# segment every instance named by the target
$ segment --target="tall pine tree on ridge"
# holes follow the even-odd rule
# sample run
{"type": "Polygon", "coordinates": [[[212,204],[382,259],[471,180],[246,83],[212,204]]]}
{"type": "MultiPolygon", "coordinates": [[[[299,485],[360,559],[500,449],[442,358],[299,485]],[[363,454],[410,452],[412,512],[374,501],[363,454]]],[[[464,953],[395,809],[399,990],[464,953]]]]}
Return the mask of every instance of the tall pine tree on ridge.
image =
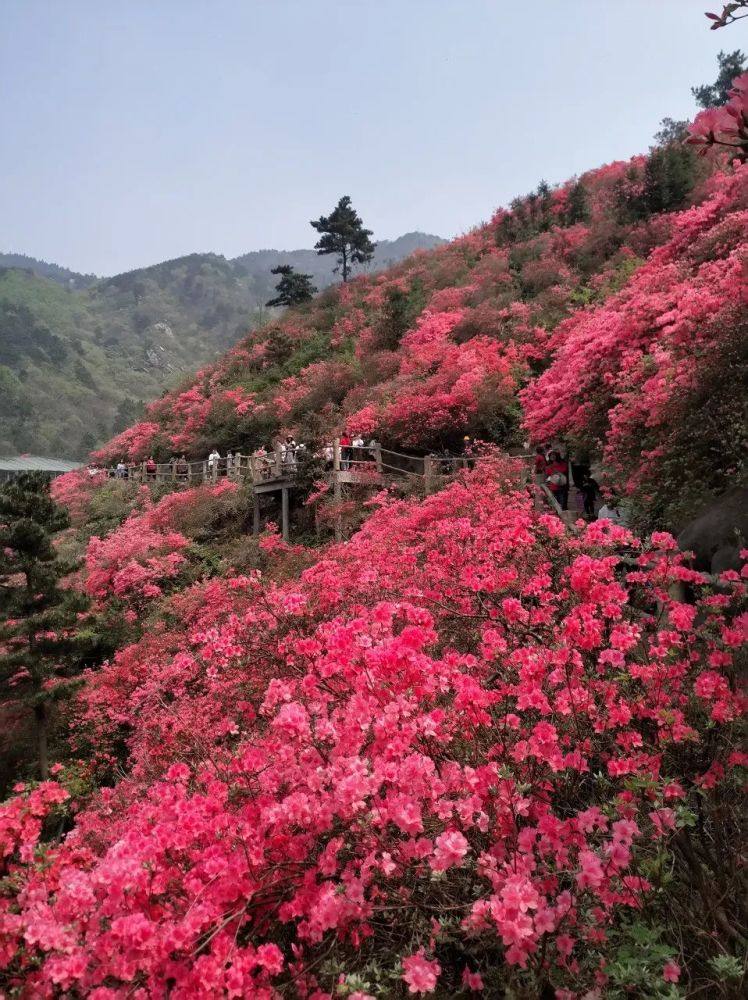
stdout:
{"type": "Polygon", "coordinates": [[[342,273],[343,282],[347,282],[352,266],[367,263],[372,259],[376,245],[370,239],[372,231],[364,228],[362,220],[352,206],[350,196],[343,196],[328,217],[322,216],[316,221],[312,220],[309,224],[322,235],[314,247],[319,255],[337,254],[337,266],[333,271],[342,273]]]}

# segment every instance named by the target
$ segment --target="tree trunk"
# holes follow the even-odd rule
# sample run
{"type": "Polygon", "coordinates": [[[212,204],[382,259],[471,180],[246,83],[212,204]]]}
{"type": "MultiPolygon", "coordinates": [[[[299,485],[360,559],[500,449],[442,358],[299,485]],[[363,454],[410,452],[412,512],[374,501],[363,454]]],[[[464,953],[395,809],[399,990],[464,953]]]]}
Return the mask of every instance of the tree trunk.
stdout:
{"type": "Polygon", "coordinates": [[[47,781],[49,774],[47,719],[46,705],[44,703],[34,706],[34,712],[36,724],[37,745],[38,759],[41,781],[47,781]]]}

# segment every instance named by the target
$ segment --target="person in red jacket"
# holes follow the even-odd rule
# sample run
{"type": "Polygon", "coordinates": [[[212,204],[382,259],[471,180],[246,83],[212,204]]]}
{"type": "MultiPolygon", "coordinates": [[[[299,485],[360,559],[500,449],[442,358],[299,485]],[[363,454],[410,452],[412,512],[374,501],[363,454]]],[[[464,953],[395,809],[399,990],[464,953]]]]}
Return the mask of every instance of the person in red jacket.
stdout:
{"type": "Polygon", "coordinates": [[[547,458],[546,460],[545,450],[541,445],[535,448],[534,467],[534,473],[539,476],[544,476],[547,464],[547,458]]]}
{"type": "Polygon", "coordinates": [[[342,470],[347,471],[349,468],[352,455],[351,440],[350,436],[345,432],[339,437],[340,453],[340,465],[342,470]]]}
{"type": "Polygon", "coordinates": [[[556,450],[549,454],[548,462],[545,469],[546,484],[563,510],[567,510],[569,489],[568,482],[568,460],[564,461],[556,450]]]}

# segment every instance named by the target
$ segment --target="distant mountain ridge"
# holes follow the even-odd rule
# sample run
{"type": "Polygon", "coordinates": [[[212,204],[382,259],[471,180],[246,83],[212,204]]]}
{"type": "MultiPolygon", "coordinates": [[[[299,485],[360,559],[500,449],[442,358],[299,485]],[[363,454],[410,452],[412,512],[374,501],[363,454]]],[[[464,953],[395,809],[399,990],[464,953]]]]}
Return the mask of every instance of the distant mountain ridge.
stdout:
{"type": "MultiPolygon", "coordinates": [[[[210,252],[189,254],[151,265],[146,265],[112,276],[99,276],[95,274],[84,274],[60,265],[22,254],[0,251],[0,268],[12,268],[28,270],[39,276],[46,277],[63,285],[71,285],[77,289],[88,288],[100,282],[112,281],[126,274],[146,273],[178,261],[206,257],[225,260],[229,264],[237,264],[245,272],[251,274],[268,271],[279,264],[288,264],[313,275],[317,280],[324,281],[326,276],[334,279],[334,263],[330,257],[321,256],[313,249],[280,250],[263,248],[232,258],[210,252]]],[[[402,259],[419,250],[429,250],[446,242],[443,238],[415,230],[393,240],[384,239],[378,242],[372,263],[364,271],[378,270],[402,259]]]]}
{"type": "MultiPolygon", "coordinates": [[[[106,278],[84,275],[61,266],[13,252],[0,254],[0,455],[31,451],[63,458],[81,458],[101,442],[138,419],[143,406],[175,381],[222,354],[245,334],[271,315],[264,306],[274,293],[277,280],[270,269],[283,262],[311,274],[320,290],[338,280],[333,271],[334,261],[307,249],[294,251],[256,250],[231,260],[216,253],[195,253],[106,278]]],[[[445,241],[429,234],[409,233],[393,241],[381,241],[368,271],[380,270],[420,249],[430,249],[445,241]]]]}

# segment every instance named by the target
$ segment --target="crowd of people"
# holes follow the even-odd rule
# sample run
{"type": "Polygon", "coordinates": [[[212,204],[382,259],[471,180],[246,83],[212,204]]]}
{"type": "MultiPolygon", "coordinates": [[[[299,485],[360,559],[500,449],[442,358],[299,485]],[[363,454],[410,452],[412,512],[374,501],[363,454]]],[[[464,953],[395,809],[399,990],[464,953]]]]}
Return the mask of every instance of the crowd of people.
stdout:
{"type": "MultiPolygon", "coordinates": [[[[605,519],[625,525],[625,514],[612,490],[602,490],[586,458],[571,455],[569,450],[550,446],[538,446],[535,450],[533,464],[537,484],[545,485],[562,511],[568,510],[571,486],[576,490],[575,504],[586,520],[605,519]]],[[[322,462],[326,471],[332,471],[335,464],[335,447],[329,442],[312,454],[290,434],[267,447],[262,445],[251,454],[252,469],[262,479],[271,479],[296,474],[299,463],[309,454],[322,462]]],[[[343,432],[339,439],[339,469],[343,471],[376,462],[381,458],[380,443],[372,436],[367,442],[361,434],[343,432]]],[[[88,468],[89,475],[111,475],[120,480],[144,478],[148,481],[156,481],[159,475],[159,467],[151,454],[142,464],[120,459],[113,470],[101,469],[92,463],[88,468]]],[[[204,463],[198,463],[200,480],[205,467],[210,478],[241,473],[241,462],[248,462],[240,454],[229,449],[224,458],[214,446],[204,463]]],[[[464,466],[472,468],[475,463],[473,439],[465,435],[459,455],[449,453],[433,454],[434,468],[448,474],[454,470],[456,460],[461,459],[464,466]]],[[[171,457],[167,464],[170,470],[169,479],[183,483],[192,481],[192,463],[183,455],[171,457]]]]}
{"type": "Polygon", "coordinates": [[[562,511],[569,510],[570,485],[574,486],[578,503],[586,520],[608,520],[625,525],[625,515],[617,498],[612,490],[605,490],[605,496],[598,482],[593,475],[588,459],[571,455],[567,449],[563,451],[547,446],[539,446],[535,448],[534,469],[537,481],[544,484],[553,496],[562,511]]]}

